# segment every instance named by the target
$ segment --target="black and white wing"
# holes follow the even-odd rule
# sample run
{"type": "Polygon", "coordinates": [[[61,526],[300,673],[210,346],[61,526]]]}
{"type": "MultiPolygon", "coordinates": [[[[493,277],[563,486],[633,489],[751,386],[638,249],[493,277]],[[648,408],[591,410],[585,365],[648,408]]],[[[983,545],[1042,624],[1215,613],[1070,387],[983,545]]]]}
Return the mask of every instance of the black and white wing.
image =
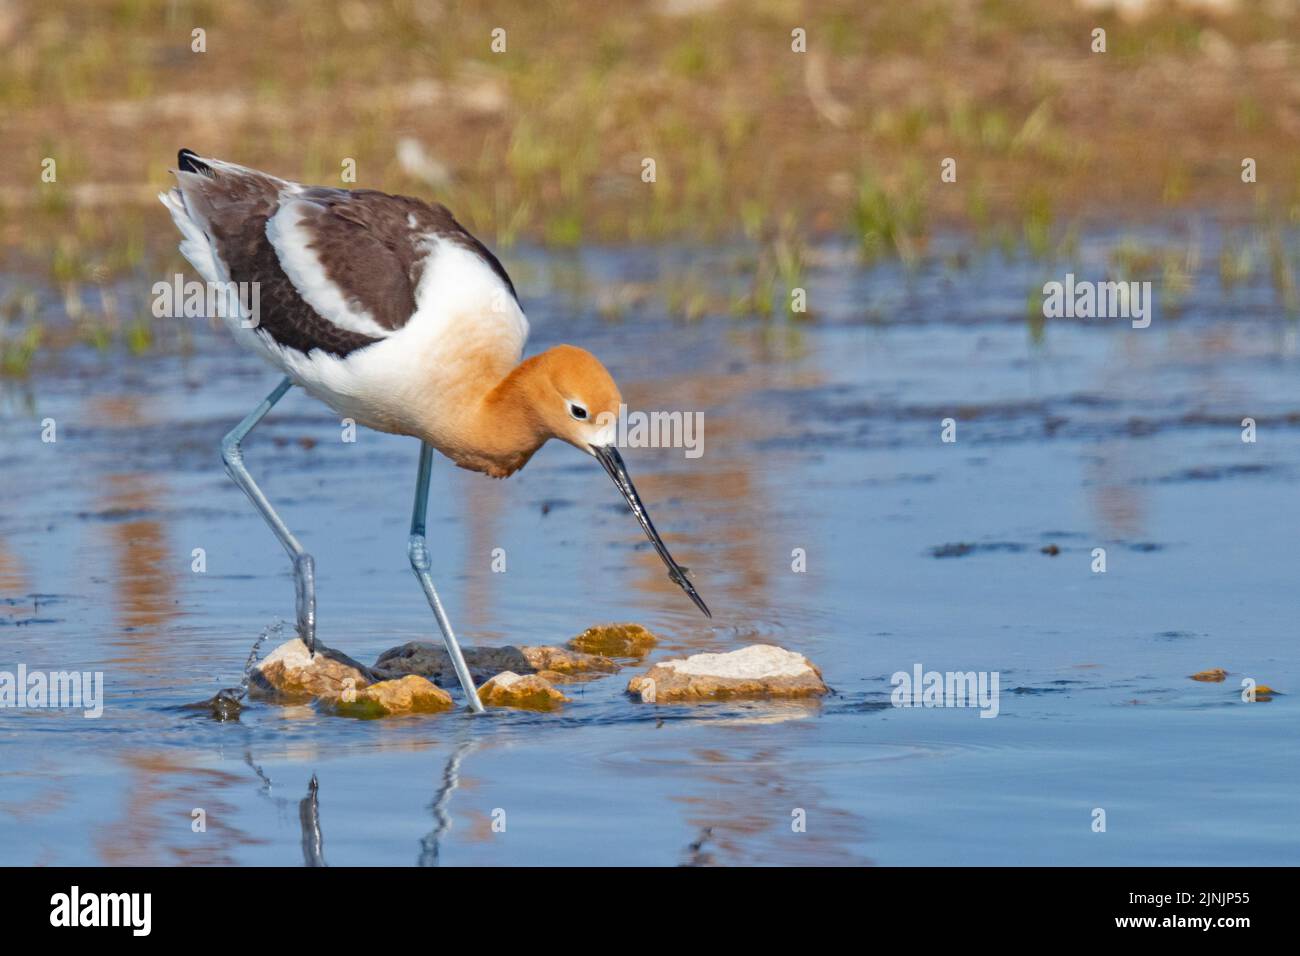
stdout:
{"type": "Polygon", "coordinates": [[[283,348],[306,354],[319,350],[340,358],[383,340],[403,328],[417,311],[417,292],[431,252],[443,240],[472,253],[495,275],[505,293],[518,305],[514,287],[500,262],[441,205],[375,191],[308,187],[247,168],[182,150],[179,156],[178,186],[160,196],[182,233],[181,251],[207,281],[257,284],[257,333],[283,348]]]}

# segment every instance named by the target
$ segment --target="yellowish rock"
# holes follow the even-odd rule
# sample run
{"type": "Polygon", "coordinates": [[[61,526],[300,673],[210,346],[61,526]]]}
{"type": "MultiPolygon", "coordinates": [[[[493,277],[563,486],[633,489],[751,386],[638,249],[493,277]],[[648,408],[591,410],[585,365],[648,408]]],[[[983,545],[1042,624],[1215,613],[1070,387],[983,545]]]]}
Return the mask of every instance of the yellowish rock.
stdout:
{"type": "Polygon", "coordinates": [[[486,706],[507,707],[540,711],[550,711],[570,701],[567,697],[537,673],[523,676],[507,671],[495,676],[481,686],[478,691],[481,702],[486,706]]]}
{"type": "Polygon", "coordinates": [[[374,682],[374,676],[368,668],[338,651],[317,644],[316,653],[313,657],[301,639],[295,638],[276,648],[250,672],[249,696],[283,702],[303,702],[317,698],[336,698],[362,689],[374,682]]]}
{"type": "Polygon", "coordinates": [[[436,713],[451,710],[455,705],[450,695],[425,678],[415,675],[407,675],[400,678],[374,683],[352,694],[345,694],[339,698],[322,699],[322,703],[331,711],[343,716],[370,718],[401,714],[436,713]]]}
{"type": "Polygon", "coordinates": [[[1227,671],[1221,668],[1212,668],[1190,675],[1192,680],[1204,682],[1223,682],[1228,675],[1227,671]]]}
{"type": "Polygon", "coordinates": [[[567,679],[580,678],[585,675],[611,673],[617,672],[621,667],[616,662],[602,655],[581,652],[553,646],[524,646],[519,649],[532,669],[537,672],[549,672],[562,675],[567,679]]]}
{"type": "Polygon", "coordinates": [[[566,643],[566,647],[575,651],[612,658],[617,657],[641,658],[658,644],[658,638],[643,626],[633,623],[592,626],[566,643]]]}
{"type": "Polygon", "coordinates": [[[647,703],[657,703],[738,699],[807,698],[821,696],[829,691],[819,670],[803,655],[769,645],[753,645],[733,652],[720,654],[698,654],[687,658],[664,661],[629,682],[627,691],[647,703]]]}

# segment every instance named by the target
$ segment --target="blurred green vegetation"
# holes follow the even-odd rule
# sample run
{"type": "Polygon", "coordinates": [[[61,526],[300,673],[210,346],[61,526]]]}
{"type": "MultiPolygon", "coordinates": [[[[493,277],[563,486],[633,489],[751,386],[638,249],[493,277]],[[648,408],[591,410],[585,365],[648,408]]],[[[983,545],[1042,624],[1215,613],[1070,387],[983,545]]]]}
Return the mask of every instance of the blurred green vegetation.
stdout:
{"type": "MultiPolygon", "coordinates": [[[[120,275],[181,270],[172,229],[153,195],[168,185],[177,147],[185,146],[305,181],[383,189],[442,200],[473,230],[497,248],[527,239],[565,248],[587,243],[746,240],[756,249],[743,286],[721,312],[785,315],[806,268],[806,247],[824,236],[849,236],[865,261],[889,257],[916,264],[936,228],[969,229],[979,244],[1047,259],[1068,253],[1087,220],[1139,222],[1185,207],[1224,209],[1267,232],[1300,223],[1300,107],[1296,103],[1296,0],[1104,2],[989,0],[730,0],[645,0],[616,4],[482,0],[97,0],[0,0],[0,243],[13,270],[39,273],[78,304],[120,275]],[[1241,182],[1241,160],[1249,155],[1258,163],[1258,183],[1241,182]],[[956,182],[941,181],[941,162],[956,159],[956,182]],[[1091,51],[1096,28],[1106,30],[1107,52],[1091,51]],[[791,50],[794,29],[806,31],[806,53],[791,50]],[[58,164],[55,182],[41,179],[46,158],[58,164]],[[348,160],[355,162],[356,183],[341,178],[348,160]],[[504,30],[504,51],[493,50],[495,30],[504,30]]],[[[1225,285],[1268,267],[1281,294],[1295,298],[1292,267],[1284,251],[1257,254],[1245,239],[1217,259],[1225,285]]],[[[718,306],[685,281],[672,291],[672,310],[690,319],[718,306]]],[[[151,334],[114,318],[110,339],[148,349],[151,334]]],[[[8,337],[3,366],[16,368],[34,345],[8,337]]],[[[1170,261],[1160,279],[1177,291],[1180,266],[1170,261]]]]}

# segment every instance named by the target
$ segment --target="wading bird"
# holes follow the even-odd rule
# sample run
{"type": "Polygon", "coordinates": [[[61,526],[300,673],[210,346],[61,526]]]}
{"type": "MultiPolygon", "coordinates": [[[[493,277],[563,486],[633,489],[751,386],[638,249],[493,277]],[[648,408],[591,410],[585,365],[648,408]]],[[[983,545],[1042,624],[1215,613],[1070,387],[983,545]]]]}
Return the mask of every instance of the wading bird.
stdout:
{"type": "Polygon", "coordinates": [[[560,345],[521,361],[529,327],[511,281],[497,258],[441,205],[369,190],[310,187],[181,149],[176,187],[159,195],[182,235],[180,251],[205,280],[229,289],[229,305],[221,315],[240,343],[260,353],[286,376],[224,439],[221,448],[226,470],[257,508],[294,561],[298,634],[315,653],[314,561],[278,515],[245,467],[240,443],[294,384],[340,414],[379,431],[416,437],[421,443],[408,552],[471,708],[483,709],[431,577],[425,526],[432,453],[435,449],[463,468],[503,478],[522,468],[546,441],[557,438],[594,457],[613,480],[677,584],[706,616],[708,609],[652,524],[615,444],[620,392],[608,371],[592,354],[572,345],[560,345]]]}

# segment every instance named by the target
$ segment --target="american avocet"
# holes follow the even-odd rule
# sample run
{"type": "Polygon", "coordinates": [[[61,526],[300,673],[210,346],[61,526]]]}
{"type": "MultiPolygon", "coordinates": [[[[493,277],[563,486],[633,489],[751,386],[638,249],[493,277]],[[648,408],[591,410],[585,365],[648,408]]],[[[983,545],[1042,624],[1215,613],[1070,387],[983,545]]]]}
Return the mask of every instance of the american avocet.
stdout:
{"type": "Polygon", "coordinates": [[[245,469],[240,443],[292,385],[298,385],[343,416],[377,430],[421,439],[408,558],[431,606],[470,707],[483,709],[433,582],[424,531],[432,454],[435,449],[462,467],[500,478],[516,472],[549,439],[558,438],[593,456],[609,474],[676,582],[706,616],[708,609],[652,524],[615,444],[620,391],[603,364],[582,348],[563,344],[521,361],[529,327],[510,279],[497,258],[441,205],[370,190],[310,187],[182,149],[176,187],[159,196],[183,236],[179,249],[204,279],[232,290],[223,317],[239,342],[263,355],[286,376],[221,442],[226,469],[262,514],[294,562],[298,633],[315,652],[314,563],[245,469]]]}

